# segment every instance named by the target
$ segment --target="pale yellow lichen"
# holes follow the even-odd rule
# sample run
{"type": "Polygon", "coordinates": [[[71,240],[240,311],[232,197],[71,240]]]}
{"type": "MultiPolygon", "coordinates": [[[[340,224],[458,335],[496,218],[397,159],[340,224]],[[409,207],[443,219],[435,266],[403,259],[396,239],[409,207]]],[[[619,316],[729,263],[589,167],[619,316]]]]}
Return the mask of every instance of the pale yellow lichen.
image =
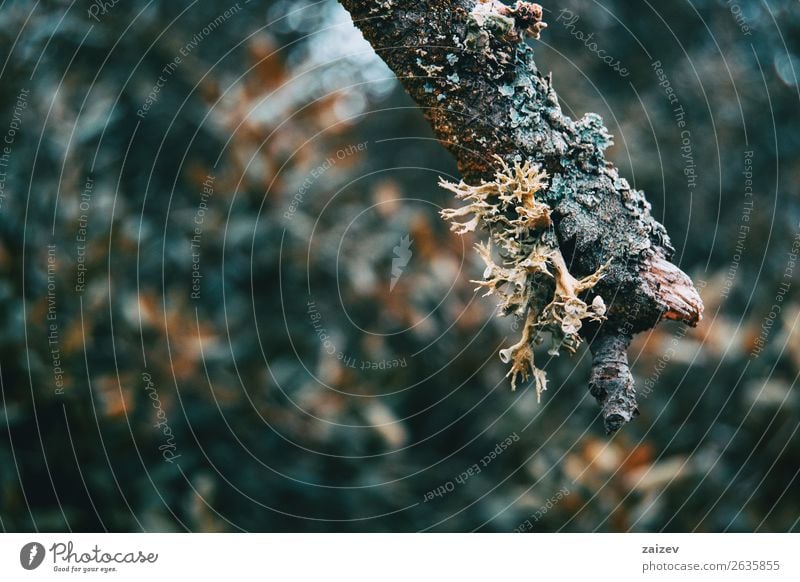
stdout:
{"type": "Polygon", "coordinates": [[[451,229],[460,234],[477,231],[481,226],[490,232],[487,242],[476,244],[476,248],[485,265],[483,280],[475,282],[485,295],[497,295],[500,300],[500,316],[513,315],[523,321],[522,336],[518,342],[500,352],[501,361],[511,365],[508,375],[515,390],[518,376],[525,382],[532,375],[538,398],[546,388],[546,374],[534,364],[533,346],[542,341],[543,332],[549,332],[552,342],[549,353],[557,356],[562,348],[573,354],[582,341],[579,333],[585,320],[603,321],[606,309],[603,298],[598,295],[588,304],[578,296],[592,289],[602,277],[607,264],[587,277],[579,279],[570,274],[551,230],[552,222],[548,205],[536,199],[536,194],[547,187],[547,174],[528,161],[510,166],[499,156],[495,156],[499,167],[492,181],[473,186],[462,181],[456,184],[440,180],[440,185],[468,204],[460,208],[443,210],[441,216],[452,223],[451,229]],[[499,263],[494,257],[496,247],[499,263]]]}

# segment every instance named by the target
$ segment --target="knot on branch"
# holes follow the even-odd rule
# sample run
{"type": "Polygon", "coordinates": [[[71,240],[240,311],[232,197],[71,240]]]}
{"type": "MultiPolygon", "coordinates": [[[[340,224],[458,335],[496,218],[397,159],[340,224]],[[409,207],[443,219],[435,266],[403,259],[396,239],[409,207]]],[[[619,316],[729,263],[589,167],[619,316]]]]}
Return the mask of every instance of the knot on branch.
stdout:
{"type": "Polygon", "coordinates": [[[693,327],[702,320],[703,310],[703,303],[695,286],[690,278],[679,268],[670,262],[660,253],[656,253],[647,260],[642,271],[642,278],[645,284],[649,286],[652,296],[660,303],[664,319],[681,321],[693,327]]]}

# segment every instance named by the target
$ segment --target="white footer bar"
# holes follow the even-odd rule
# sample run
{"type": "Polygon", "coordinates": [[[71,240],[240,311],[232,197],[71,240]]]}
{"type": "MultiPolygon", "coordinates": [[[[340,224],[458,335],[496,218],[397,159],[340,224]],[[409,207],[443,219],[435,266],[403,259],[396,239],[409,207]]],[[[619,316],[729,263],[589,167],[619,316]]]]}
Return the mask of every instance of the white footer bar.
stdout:
{"type": "Polygon", "coordinates": [[[800,580],[800,534],[337,534],[6,534],[0,536],[0,580],[168,580],[170,576],[202,575],[204,580],[263,580],[420,582],[446,578],[458,581],[565,580],[574,580],[576,576],[591,576],[592,580],[740,580],[767,581],[800,580]]]}

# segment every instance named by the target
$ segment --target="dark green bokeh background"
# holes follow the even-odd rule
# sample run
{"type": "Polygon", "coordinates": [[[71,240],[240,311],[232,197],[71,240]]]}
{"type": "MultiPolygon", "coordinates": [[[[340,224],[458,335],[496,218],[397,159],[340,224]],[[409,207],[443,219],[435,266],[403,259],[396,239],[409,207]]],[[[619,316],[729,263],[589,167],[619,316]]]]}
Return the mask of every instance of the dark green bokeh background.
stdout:
{"type": "Polygon", "coordinates": [[[610,440],[604,434],[587,389],[588,353],[553,360],[540,353],[551,383],[540,404],[530,389],[511,392],[496,351],[515,336],[509,321],[494,318],[492,298],[477,297],[469,280],[481,277],[471,241],[448,233],[436,211],[453,203],[436,177],[458,178],[453,161],[433,139],[425,119],[333,1],[106,2],[49,1],[0,3],[0,140],[20,113],[9,151],[0,208],[0,523],[2,531],[64,530],[83,531],[509,531],[522,527],[534,531],[797,531],[800,514],[797,374],[800,369],[797,270],[786,272],[793,240],[799,232],[800,8],[796,2],[569,0],[545,7],[550,25],[535,48],[540,69],[552,72],[564,109],[577,118],[588,110],[601,114],[617,140],[609,155],[636,187],[644,189],[677,248],[676,262],[705,287],[706,319],[696,331],[664,324],[631,347],[643,415],[610,440]],[[660,60],[685,113],[698,187],[688,189],[682,135],[652,65],[660,60]],[[214,177],[199,239],[200,297],[192,298],[192,240],[207,176],[214,177]],[[413,241],[411,259],[390,291],[393,250],[407,234],[413,241]],[[622,78],[590,50],[579,30],[631,72],[622,78]],[[753,151],[753,213],[745,211],[745,157],[753,151]],[[150,373],[172,440],[161,429],[143,373],[150,373]],[[78,251],[86,228],[86,288],[77,292],[78,251]],[[758,358],[752,350],[775,303],[780,307],[758,358]],[[52,348],[58,348],[65,385],[59,394],[54,383],[52,348]],[[480,461],[511,434],[520,437],[485,465],[480,461]],[[151,108],[138,116],[160,75],[166,76],[151,108]],[[404,363],[387,369],[361,369],[360,361],[404,363]],[[94,183],[88,208],[79,205],[88,178],[94,183]],[[568,29],[561,8],[580,16],[568,29]],[[170,464],[161,453],[166,442],[177,457],[170,464]],[[163,71],[183,49],[187,54],[173,70],[163,71]],[[58,342],[48,343],[49,324],[57,325],[58,342]],[[56,249],[48,281],[48,244],[56,249]],[[25,109],[16,103],[21,90],[28,90],[25,109]],[[481,471],[457,480],[476,463],[481,471]],[[359,363],[344,366],[339,353],[359,363]]]}

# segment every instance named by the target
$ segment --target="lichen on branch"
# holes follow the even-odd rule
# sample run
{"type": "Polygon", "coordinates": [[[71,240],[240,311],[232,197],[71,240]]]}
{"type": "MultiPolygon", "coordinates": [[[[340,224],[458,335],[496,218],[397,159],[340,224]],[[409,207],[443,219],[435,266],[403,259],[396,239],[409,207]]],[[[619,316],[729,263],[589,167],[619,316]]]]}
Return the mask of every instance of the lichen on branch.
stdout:
{"type": "Polygon", "coordinates": [[[444,214],[458,233],[470,232],[486,226],[490,239],[478,248],[487,263],[487,275],[478,286],[500,297],[501,309],[523,319],[523,340],[501,353],[511,366],[512,383],[533,373],[540,394],[545,376],[534,366],[531,345],[549,331],[558,349],[572,350],[582,339],[589,340],[594,356],[590,390],[602,406],[606,429],[611,432],[638,414],[625,350],[633,334],[649,329],[666,317],[694,325],[701,319],[703,304],[688,275],[669,261],[675,252],[664,227],[654,218],[643,192],[633,188],[604,154],[614,141],[598,115],[589,112],[576,121],[563,113],[551,77],[540,72],[526,38],[537,38],[545,26],[540,5],[518,0],[512,7],[497,0],[340,0],[368,41],[391,68],[420,107],[440,141],[456,157],[464,182],[448,187],[467,204],[444,214]]]}
{"type": "Polygon", "coordinates": [[[548,25],[542,21],[543,14],[541,5],[519,1],[512,7],[497,0],[479,0],[469,14],[465,43],[468,48],[472,50],[486,51],[488,57],[493,58],[495,54],[489,50],[491,46],[491,39],[497,38],[505,42],[517,42],[522,40],[527,36],[538,40],[541,32],[548,25]]]}
{"type": "Polygon", "coordinates": [[[498,156],[494,156],[499,167],[492,181],[473,186],[462,181],[457,184],[441,180],[439,184],[467,204],[457,209],[446,209],[441,212],[443,218],[451,222],[451,229],[460,234],[482,229],[488,231],[488,240],[475,246],[485,265],[483,280],[473,282],[488,295],[499,296],[499,316],[514,316],[522,322],[522,336],[516,344],[500,351],[500,359],[511,366],[508,373],[514,390],[518,376],[525,380],[532,374],[538,399],[546,388],[546,374],[534,364],[533,345],[542,343],[549,334],[551,355],[559,355],[562,349],[573,354],[583,339],[579,334],[585,320],[600,322],[605,319],[606,306],[602,297],[596,293],[588,304],[580,296],[591,290],[602,278],[605,265],[588,276],[578,279],[569,272],[554,234],[549,206],[537,199],[537,194],[547,189],[547,173],[528,161],[511,166],[498,156]]]}

